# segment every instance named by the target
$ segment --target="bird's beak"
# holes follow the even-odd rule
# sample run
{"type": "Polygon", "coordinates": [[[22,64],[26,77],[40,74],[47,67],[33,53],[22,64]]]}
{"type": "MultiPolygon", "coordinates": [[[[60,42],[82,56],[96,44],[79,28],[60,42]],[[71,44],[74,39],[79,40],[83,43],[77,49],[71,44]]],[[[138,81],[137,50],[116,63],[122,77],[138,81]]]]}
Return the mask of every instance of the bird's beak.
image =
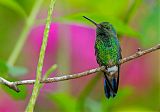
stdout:
{"type": "Polygon", "coordinates": [[[96,22],[85,16],[83,16],[83,17],[91,22],[98,27],[101,27],[99,23],[98,25],[96,22]]]}

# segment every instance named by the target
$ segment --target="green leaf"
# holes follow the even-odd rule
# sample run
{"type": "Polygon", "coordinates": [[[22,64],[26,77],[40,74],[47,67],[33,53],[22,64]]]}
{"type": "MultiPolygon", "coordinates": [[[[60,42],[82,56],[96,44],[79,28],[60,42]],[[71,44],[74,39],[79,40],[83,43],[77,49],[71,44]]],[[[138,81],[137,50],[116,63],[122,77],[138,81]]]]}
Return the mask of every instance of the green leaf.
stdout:
{"type": "Polygon", "coordinates": [[[55,94],[51,94],[47,95],[49,99],[55,103],[59,108],[63,110],[63,112],[75,112],[76,102],[75,98],[68,94],[64,93],[53,93],[55,94]]]}
{"type": "Polygon", "coordinates": [[[18,14],[22,16],[23,17],[27,17],[27,15],[22,7],[14,0],[0,0],[0,5],[4,6],[14,11],[18,14]]]}
{"type": "Polygon", "coordinates": [[[20,89],[20,92],[18,93],[8,87],[4,85],[1,85],[1,86],[6,93],[7,93],[13,98],[17,100],[24,100],[26,98],[27,94],[27,87],[23,85],[22,87],[22,85],[17,87],[20,89]]]}
{"type": "Polygon", "coordinates": [[[119,35],[120,34],[125,35],[133,37],[138,37],[141,35],[132,28],[126,24],[121,20],[116,18],[109,17],[104,15],[94,14],[82,13],[78,13],[80,14],[74,14],[59,18],[55,19],[58,21],[67,22],[71,23],[70,22],[74,23],[72,22],[75,22],[89,24],[93,26],[92,23],[91,23],[83,18],[82,16],[86,16],[90,18],[96,22],[99,23],[103,21],[107,21],[111,23],[116,29],[119,35]]]}
{"type": "Polygon", "coordinates": [[[23,67],[19,67],[13,66],[8,65],[9,72],[8,70],[8,72],[11,76],[16,77],[22,76],[26,74],[27,73],[27,69],[23,67]]]}

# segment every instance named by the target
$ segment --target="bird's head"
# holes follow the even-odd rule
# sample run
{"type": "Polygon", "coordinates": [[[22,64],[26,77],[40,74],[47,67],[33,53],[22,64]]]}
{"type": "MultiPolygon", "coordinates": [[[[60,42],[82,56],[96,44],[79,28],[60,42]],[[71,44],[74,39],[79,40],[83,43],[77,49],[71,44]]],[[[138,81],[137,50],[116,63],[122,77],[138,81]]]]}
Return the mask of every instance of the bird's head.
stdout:
{"type": "Polygon", "coordinates": [[[83,16],[83,17],[93,23],[97,28],[97,34],[103,34],[112,35],[116,35],[116,32],[113,26],[111,26],[113,25],[108,22],[103,22],[99,23],[99,24],[94,21],[91,19],[85,16],[83,16]]]}

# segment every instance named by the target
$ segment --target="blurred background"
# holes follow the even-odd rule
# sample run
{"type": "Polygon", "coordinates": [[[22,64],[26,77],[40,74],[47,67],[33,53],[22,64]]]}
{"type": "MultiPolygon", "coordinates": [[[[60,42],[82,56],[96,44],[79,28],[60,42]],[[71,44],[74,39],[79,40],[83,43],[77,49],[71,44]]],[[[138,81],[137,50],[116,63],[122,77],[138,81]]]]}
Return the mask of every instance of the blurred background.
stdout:
{"type": "MultiPolygon", "coordinates": [[[[95,26],[83,18],[84,15],[98,22],[107,21],[113,24],[113,25],[117,31],[122,49],[122,56],[125,57],[130,55],[136,52],[138,48],[146,49],[160,43],[159,27],[160,13],[160,0],[79,0],[57,0],[55,5],[51,28],[50,28],[48,44],[44,64],[43,73],[54,64],[58,64],[58,67],[54,73],[50,75],[50,77],[59,76],[63,74],[69,74],[76,73],[98,67],[94,53],[95,30],[95,26]]],[[[72,80],[46,84],[41,88],[39,96],[36,103],[35,112],[107,112],[156,112],[160,111],[160,83],[159,78],[160,74],[159,65],[160,61],[159,56],[159,50],[134,60],[127,62],[121,66],[120,79],[120,85],[118,93],[115,98],[106,99],[104,94],[103,85],[103,77],[100,73],[72,80]]],[[[0,0],[0,76],[11,81],[27,79],[35,79],[36,69],[41,44],[44,30],[46,17],[50,0],[0,0]]],[[[23,112],[31,95],[33,85],[25,86],[19,86],[21,92],[17,93],[0,84],[0,111],[5,112],[23,112]]]]}

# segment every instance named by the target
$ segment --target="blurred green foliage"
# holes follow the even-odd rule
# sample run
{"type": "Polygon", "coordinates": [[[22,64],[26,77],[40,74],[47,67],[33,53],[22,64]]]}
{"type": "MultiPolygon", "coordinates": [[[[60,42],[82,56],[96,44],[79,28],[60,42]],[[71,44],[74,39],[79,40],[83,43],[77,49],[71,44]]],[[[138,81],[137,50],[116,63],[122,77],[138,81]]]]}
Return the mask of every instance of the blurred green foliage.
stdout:
{"type": "Polygon", "coordinates": [[[1,60],[0,61],[0,74],[1,76],[7,73],[8,72],[8,68],[5,62],[1,60]]]}
{"type": "Polygon", "coordinates": [[[120,1],[114,0],[99,0],[101,1],[93,0],[66,0],[62,0],[62,1],[67,4],[64,5],[67,10],[71,13],[69,14],[63,14],[66,16],[56,19],[66,22],[75,22],[91,24],[92,23],[87,22],[81,17],[85,15],[89,17],[97,22],[105,21],[109,21],[113,24],[120,35],[126,35],[127,37],[131,37],[138,38],[143,46],[147,47],[151,46],[160,42],[159,33],[160,32],[159,23],[160,7],[158,1],[154,0],[153,1],[133,0],[118,0],[120,1]],[[144,9],[147,14],[141,17],[137,17],[136,13],[140,11],[138,10],[142,10],[143,6],[149,4],[151,4],[149,8],[150,9],[144,9]],[[135,26],[139,27],[140,25],[140,28],[136,29],[136,30],[128,24],[130,21],[134,23],[139,23],[135,26]],[[133,21],[135,20],[139,20],[141,22],[133,21]]]}
{"type": "Polygon", "coordinates": [[[137,37],[137,39],[140,35],[140,32],[136,31],[126,23],[129,21],[129,20],[134,14],[141,2],[141,0],[136,0],[132,1],[126,0],[119,0],[118,2],[115,0],[99,0],[101,1],[93,0],[73,0],[69,0],[69,4],[68,1],[63,0],[64,3],[65,1],[67,5],[65,5],[71,13],[71,14],[66,15],[63,17],[55,19],[67,22],[73,22],[73,21],[81,23],[85,23],[89,24],[89,22],[85,22],[85,20],[81,17],[84,16],[84,15],[89,17],[98,23],[104,21],[108,21],[114,25],[119,35],[126,35],[129,37],[137,37]],[[75,9],[74,11],[72,10],[75,9]],[[77,9],[79,10],[76,10],[77,9]]]}
{"type": "Polygon", "coordinates": [[[84,15],[90,18],[96,22],[99,23],[105,20],[106,21],[107,21],[111,22],[116,29],[118,33],[118,34],[125,35],[129,36],[136,37],[138,38],[140,34],[132,28],[130,27],[121,20],[120,19],[112,18],[109,16],[102,15],[98,14],[84,13],[78,13],[80,14],[75,14],[74,16],[74,14],[60,18],[57,18],[57,20],[67,22],[75,22],[84,23],[91,24],[91,23],[85,20],[82,16],[84,16],[84,15]]]}
{"type": "Polygon", "coordinates": [[[19,34],[25,22],[25,21],[31,10],[35,0],[0,0],[0,33],[0,40],[1,44],[0,47],[0,51],[4,53],[1,53],[0,55],[1,59],[6,60],[7,60],[7,58],[13,49],[11,48],[13,48],[15,44],[17,39],[18,39],[19,34]],[[9,45],[11,46],[6,46],[9,45]]]}
{"type": "Polygon", "coordinates": [[[159,25],[160,19],[160,6],[157,4],[155,4],[148,13],[142,21],[141,19],[140,30],[141,34],[141,38],[139,38],[141,43],[144,47],[152,46],[159,43],[160,41],[160,27],[159,29],[160,25],[159,27],[160,23],[159,25]]]}
{"type": "Polygon", "coordinates": [[[5,63],[7,62],[0,60],[0,76],[3,76],[5,78],[9,78],[9,75],[13,77],[17,77],[25,75],[27,73],[27,69],[23,67],[20,67],[12,66],[5,63]]]}
{"type": "Polygon", "coordinates": [[[13,0],[5,0],[7,1],[1,0],[0,3],[1,5],[9,9],[14,11],[18,14],[23,17],[26,17],[27,15],[23,8],[21,7],[22,6],[15,1],[13,0]]]}
{"type": "MultiPolygon", "coordinates": [[[[1,0],[0,5],[3,10],[2,16],[9,16],[4,12],[8,12],[7,11],[11,13],[12,12],[16,13],[18,15],[14,15],[15,17],[11,16],[13,15],[8,15],[13,17],[10,18],[16,18],[15,21],[16,24],[21,24],[20,21],[21,20],[23,20],[24,24],[25,24],[23,30],[18,35],[19,39],[14,47],[13,47],[14,49],[11,54],[8,60],[4,59],[5,60],[7,60],[2,64],[2,68],[4,68],[4,66],[7,66],[7,70],[5,74],[5,75],[1,73],[0,72],[0,76],[4,76],[2,77],[5,78],[9,80],[14,81],[21,76],[27,73],[27,69],[23,67],[18,67],[14,66],[16,60],[19,56],[19,54],[24,44],[30,30],[31,30],[32,24],[33,24],[38,12],[42,2],[35,2],[31,0],[30,1],[10,0],[12,1],[8,0],[6,1],[2,1],[1,0]],[[34,3],[34,7],[32,8],[33,3],[34,3]]],[[[5,91],[9,93],[12,96],[17,99],[18,99],[18,96],[19,96],[19,99],[25,98],[26,94],[26,87],[24,86],[20,88],[24,90],[25,91],[21,92],[21,96],[18,95],[16,94],[12,94],[12,92],[10,92],[9,88],[7,88],[3,87],[5,91]]],[[[13,30],[12,31],[16,32],[20,29],[10,24],[5,24],[2,23],[8,19],[4,20],[1,21],[0,24],[3,24],[2,26],[3,29],[3,25],[4,25],[4,29],[7,25],[7,29],[8,28],[13,28],[11,29],[13,30]],[[14,31],[13,29],[14,29],[18,30],[16,31],[14,31]]],[[[1,37],[7,37],[7,36],[10,31],[10,30],[0,29],[2,31],[1,36],[1,37]]],[[[11,44],[7,42],[8,46],[9,45],[11,44]]],[[[5,52],[6,52],[7,47],[5,50],[4,48],[5,52]]],[[[14,35],[9,35],[10,37],[14,35]]],[[[3,56],[0,58],[3,59],[3,56]]],[[[7,40],[6,38],[3,40],[7,40]]],[[[8,54],[6,53],[4,53],[4,54],[8,54]]],[[[13,41],[8,41],[11,42],[13,41]]],[[[4,38],[0,38],[2,39],[4,38]]],[[[16,40],[15,38],[14,40],[16,40]]],[[[3,44],[2,45],[3,47],[3,44]]]]}
{"type": "Polygon", "coordinates": [[[123,89],[121,89],[118,94],[116,98],[107,100],[106,99],[105,97],[102,97],[102,99],[96,100],[90,99],[92,98],[87,98],[85,102],[84,103],[84,107],[86,108],[77,108],[77,104],[78,106],[80,101],[84,99],[77,99],[73,96],[69,94],[65,93],[54,93],[47,95],[48,99],[49,99],[55,103],[59,108],[61,111],[66,112],[100,112],[111,111],[118,110],[113,108],[113,107],[117,106],[122,103],[124,99],[125,100],[127,96],[131,95],[132,91],[133,90],[129,87],[123,89]]]}
{"type": "MultiPolygon", "coordinates": [[[[33,6],[36,1],[37,0],[13,0],[16,2],[22,7],[26,14],[28,16],[32,10],[33,6]]],[[[8,1],[9,1],[10,0],[8,0],[8,1]]]]}
{"type": "MultiPolygon", "coordinates": [[[[0,60],[0,77],[2,77],[8,80],[15,81],[17,77],[23,76],[23,75],[27,73],[27,69],[22,67],[11,66],[6,64],[5,61],[0,60]]],[[[16,92],[4,85],[1,85],[1,86],[5,91],[7,93],[12,97],[14,97],[12,98],[19,100],[17,99],[21,100],[25,99],[27,95],[27,87],[25,86],[19,86],[19,88],[21,92],[19,93],[16,92]]]]}
{"type": "Polygon", "coordinates": [[[55,102],[55,103],[59,108],[61,111],[66,112],[75,112],[76,110],[76,100],[72,95],[65,93],[52,93],[54,94],[49,94],[48,97],[51,101],[55,102]]]}
{"type": "Polygon", "coordinates": [[[117,3],[117,0],[99,0],[101,1],[93,0],[75,0],[77,1],[73,0],[63,0],[67,5],[70,9],[75,9],[75,11],[80,11],[78,10],[83,11],[81,10],[85,11],[84,10],[90,13],[93,12],[101,14],[99,15],[104,15],[114,17],[120,17],[120,16],[122,17],[127,11],[129,7],[129,5],[127,5],[131,2],[128,0],[119,0],[117,3]]]}
{"type": "Polygon", "coordinates": [[[16,100],[24,100],[26,98],[27,94],[27,87],[23,85],[24,86],[18,86],[18,87],[20,91],[19,93],[18,93],[4,85],[0,86],[4,89],[3,90],[13,98],[16,100]]]}
{"type": "Polygon", "coordinates": [[[19,67],[8,65],[8,74],[9,74],[14,77],[19,77],[24,75],[27,74],[27,69],[23,67],[19,67]]]}

